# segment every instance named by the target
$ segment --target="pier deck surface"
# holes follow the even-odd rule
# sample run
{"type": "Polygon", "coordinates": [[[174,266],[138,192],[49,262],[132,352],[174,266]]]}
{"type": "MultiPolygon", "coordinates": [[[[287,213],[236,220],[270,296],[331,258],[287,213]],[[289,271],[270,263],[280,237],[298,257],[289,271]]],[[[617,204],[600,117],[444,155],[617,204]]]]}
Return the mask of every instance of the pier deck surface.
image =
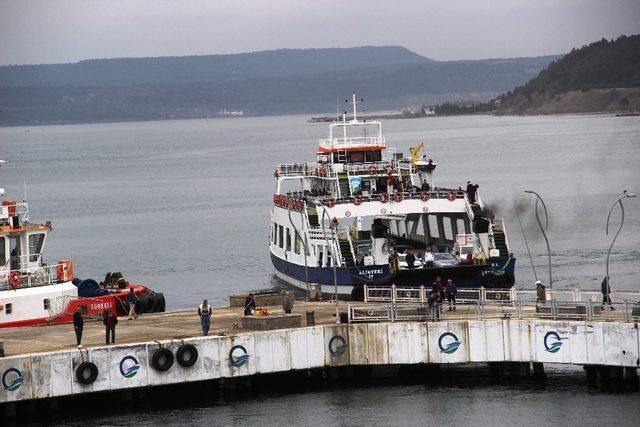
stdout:
{"type": "MultiPolygon", "coordinates": [[[[144,314],[133,320],[129,320],[125,317],[120,317],[116,330],[116,343],[119,344],[158,340],[179,339],[203,335],[196,309],[169,312],[144,314]]],[[[73,324],[56,324],[44,326],[22,327],[0,329],[0,341],[4,343],[5,356],[61,350],[76,347],[73,324]]],[[[250,329],[234,329],[233,324],[242,316],[242,307],[214,307],[209,335],[231,334],[250,331],[250,329]]],[[[315,310],[315,324],[335,323],[335,304],[327,302],[312,302],[296,301],[292,312],[303,316],[301,325],[306,326],[306,311],[315,310]]],[[[105,329],[101,321],[88,321],[85,317],[82,344],[86,347],[105,346],[105,329]]],[[[282,313],[282,307],[266,307],[272,313],[277,314],[282,313]]],[[[346,311],[348,303],[340,301],[340,311],[346,311]]]]}
{"type": "MultiPolygon", "coordinates": [[[[189,338],[202,335],[200,321],[195,309],[161,313],[143,314],[138,319],[130,320],[125,317],[120,317],[116,330],[116,343],[120,344],[189,338]]],[[[5,356],[54,351],[75,348],[75,336],[72,323],[54,325],[0,329],[0,342],[4,343],[5,356]]],[[[474,305],[467,305],[458,303],[456,312],[447,312],[447,304],[443,305],[443,309],[440,320],[464,320],[484,318],[505,318],[515,315],[513,307],[496,305],[483,308],[483,315],[479,317],[474,305]]],[[[247,328],[237,328],[233,326],[241,319],[242,307],[214,307],[209,335],[231,335],[254,330],[247,328]]],[[[331,324],[335,323],[335,304],[331,302],[314,302],[296,301],[292,313],[302,315],[301,325],[306,326],[306,311],[315,311],[315,325],[331,324]]],[[[100,320],[89,321],[85,318],[82,345],[89,348],[105,345],[105,328],[100,320]]],[[[520,311],[518,318],[550,318],[549,314],[544,315],[536,314],[535,307],[528,306],[520,311]]],[[[619,310],[605,312],[599,320],[610,321],[624,321],[624,313],[619,310]]],[[[357,311],[366,312],[369,308],[386,310],[386,304],[364,303],[356,303],[357,311]]],[[[352,302],[339,302],[339,312],[346,312],[352,302]]],[[[283,311],[280,306],[268,306],[269,313],[279,314],[283,311]]],[[[567,315],[565,319],[580,320],[579,316],[567,315]]],[[[371,318],[373,322],[386,320],[371,318]]]]}

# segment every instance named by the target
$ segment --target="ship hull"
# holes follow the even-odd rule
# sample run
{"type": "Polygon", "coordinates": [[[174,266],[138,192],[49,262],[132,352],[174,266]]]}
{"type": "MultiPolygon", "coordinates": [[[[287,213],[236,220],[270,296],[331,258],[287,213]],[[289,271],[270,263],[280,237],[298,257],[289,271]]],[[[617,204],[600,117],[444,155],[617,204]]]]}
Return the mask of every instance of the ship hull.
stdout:
{"type": "Polygon", "coordinates": [[[390,273],[388,265],[379,265],[353,268],[341,267],[336,268],[336,279],[334,283],[334,269],[330,267],[307,267],[305,273],[305,266],[286,261],[271,253],[271,258],[278,277],[291,285],[306,291],[308,283],[320,285],[323,294],[334,294],[336,281],[338,286],[338,294],[342,297],[349,297],[359,295],[364,284],[375,286],[389,286],[393,284],[397,286],[429,286],[438,276],[444,281],[450,278],[454,280],[458,288],[509,288],[513,285],[515,265],[515,258],[496,258],[491,260],[489,264],[477,265],[461,265],[452,267],[432,268],[402,269],[395,274],[390,273]]]}

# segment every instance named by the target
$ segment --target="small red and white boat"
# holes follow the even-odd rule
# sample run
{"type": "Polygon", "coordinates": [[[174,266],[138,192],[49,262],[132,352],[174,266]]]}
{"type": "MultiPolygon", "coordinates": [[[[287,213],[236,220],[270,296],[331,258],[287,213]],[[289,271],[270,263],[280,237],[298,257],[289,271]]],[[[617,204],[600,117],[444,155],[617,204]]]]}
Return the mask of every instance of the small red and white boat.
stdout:
{"type": "Polygon", "coordinates": [[[20,203],[8,198],[4,198],[4,190],[0,188],[0,197],[2,201],[0,208],[0,328],[70,322],[79,305],[84,315],[90,317],[100,317],[106,308],[119,315],[127,315],[129,306],[126,299],[132,287],[138,297],[137,308],[138,313],[166,311],[164,297],[161,293],[156,293],[143,285],[129,283],[119,279],[123,276],[119,273],[108,273],[104,281],[99,284],[93,280],[74,279],[73,264],[70,260],[62,260],[53,265],[43,263],[42,252],[48,236],[52,229],[51,223],[37,224],[29,222],[29,210],[26,201],[20,203]]]}

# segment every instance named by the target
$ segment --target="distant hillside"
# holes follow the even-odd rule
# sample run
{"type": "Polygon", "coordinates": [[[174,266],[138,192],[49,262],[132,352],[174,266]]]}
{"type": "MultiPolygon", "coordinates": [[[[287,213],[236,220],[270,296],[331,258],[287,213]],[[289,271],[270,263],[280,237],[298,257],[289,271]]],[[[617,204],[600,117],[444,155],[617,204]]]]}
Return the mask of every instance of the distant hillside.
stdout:
{"type": "Polygon", "coordinates": [[[430,104],[450,100],[469,99],[485,101],[530,79],[558,56],[523,58],[438,62],[418,55],[404,48],[391,46],[330,49],[282,50],[241,54],[188,57],[94,60],[70,64],[16,66],[0,67],[0,125],[147,120],[212,117],[221,109],[242,110],[248,115],[259,115],[332,112],[336,110],[336,98],[342,99],[355,89],[365,97],[366,109],[397,109],[410,105],[430,104]]]}
{"type": "Polygon", "coordinates": [[[534,79],[497,98],[497,111],[504,114],[515,113],[532,113],[537,114],[581,112],[614,111],[631,109],[640,104],[640,57],[640,35],[620,36],[614,41],[602,40],[572,51],[552,63],[534,79]]]}
{"type": "Polygon", "coordinates": [[[368,46],[353,48],[301,49],[286,49],[236,54],[172,57],[106,59],[85,60],[77,63],[65,64],[0,66],[0,87],[69,85],[82,86],[116,86],[174,84],[201,82],[224,82],[248,79],[317,74],[358,69],[365,65],[369,67],[385,66],[389,64],[414,64],[432,61],[402,47],[394,46],[373,47],[368,46]]]}

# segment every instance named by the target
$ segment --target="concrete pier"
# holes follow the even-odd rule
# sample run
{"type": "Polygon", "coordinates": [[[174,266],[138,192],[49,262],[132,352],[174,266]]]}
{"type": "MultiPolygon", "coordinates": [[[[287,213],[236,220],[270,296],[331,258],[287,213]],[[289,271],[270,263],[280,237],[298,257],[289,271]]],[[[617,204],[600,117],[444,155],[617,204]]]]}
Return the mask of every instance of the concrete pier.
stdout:
{"type": "Polygon", "coordinates": [[[254,331],[233,328],[241,313],[234,308],[216,309],[212,336],[200,337],[196,313],[184,312],[148,315],[134,321],[122,320],[118,326],[118,345],[100,346],[104,331],[101,325],[87,325],[89,348],[82,350],[73,347],[73,329],[68,325],[0,331],[1,337],[10,356],[0,359],[0,400],[5,414],[15,412],[14,403],[114,392],[135,391],[151,392],[162,387],[200,387],[214,380],[208,389],[221,395],[248,389],[273,376],[290,375],[298,379],[317,378],[319,383],[349,380],[366,382],[379,367],[395,367],[401,373],[399,366],[420,367],[425,379],[436,379],[444,366],[455,364],[489,364],[499,375],[515,378],[534,376],[543,376],[545,363],[585,365],[589,379],[595,376],[604,384],[636,381],[640,355],[640,340],[637,325],[631,322],[530,319],[447,319],[446,315],[438,322],[403,322],[335,324],[335,305],[327,303],[297,303],[298,312],[312,309],[316,310],[316,326],[263,331],[254,331]]]}

